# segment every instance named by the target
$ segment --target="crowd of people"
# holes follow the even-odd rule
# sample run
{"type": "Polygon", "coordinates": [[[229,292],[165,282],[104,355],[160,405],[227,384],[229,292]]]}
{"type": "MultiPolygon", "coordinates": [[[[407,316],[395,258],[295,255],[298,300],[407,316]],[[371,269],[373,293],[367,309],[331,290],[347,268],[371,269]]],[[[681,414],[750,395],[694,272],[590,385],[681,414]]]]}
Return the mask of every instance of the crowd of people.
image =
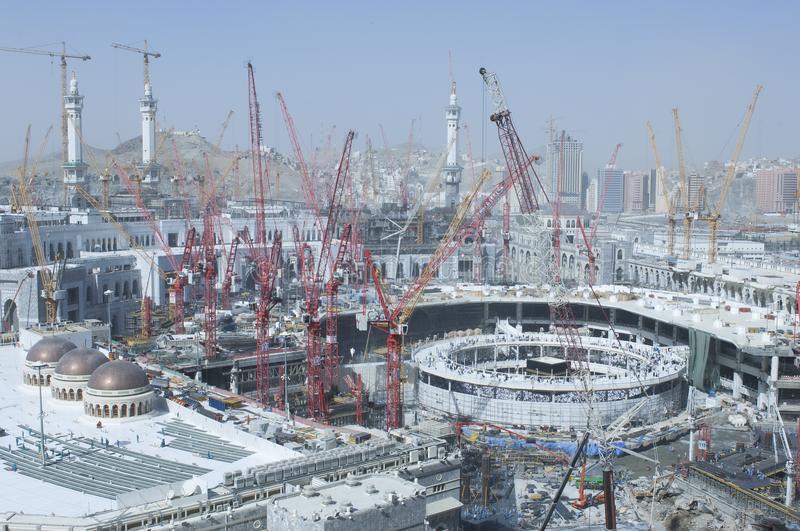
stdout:
{"type": "MultiPolygon", "coordinates": [[[[421,369],[429,369],[440,374],[444,371],[464,378],[453,381],[461,388],[452,390],[489,398],[543,402],[575,402],[579,391],[545,393],[507,388],[512,385],[563,387],[579,389],[582,385],[577,374],[558,374],[530,373],[525,365],[530,353],[520,353],[518,348],[543,346],[539,353],[547,355],[547,347],[559,347],[559,337],[553,334],[531,332],[512,336],[504,335],[469,336],[440,341],[417,350],[415,357],[421,369]],[[509,359],[521,362],[510,367],[507,363],[509,359]],[[457,382],[458,380],[472,380],[472,382],[457,382]]],[[[630,388],[595,392],[597,400],[608,401],[640,396],[643,382],[672,375],[685,368],[688,347],[651,346],[601,337],[581,336],[584,357],[588,353],[593,385],[625,386],[630,388]]]]}

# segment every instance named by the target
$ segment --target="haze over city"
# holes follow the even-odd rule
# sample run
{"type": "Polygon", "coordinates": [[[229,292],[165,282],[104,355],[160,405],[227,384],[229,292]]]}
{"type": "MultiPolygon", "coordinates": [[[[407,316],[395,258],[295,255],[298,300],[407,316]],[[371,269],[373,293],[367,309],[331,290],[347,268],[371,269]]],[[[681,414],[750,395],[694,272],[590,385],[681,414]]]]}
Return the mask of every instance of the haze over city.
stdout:
{"type": "MultiPolygon", "coordinates": [[[[292,107],[306,147],[336,124],[341,138],[349,126],[376,139],[381,122],[392,145],[405,142],[414,118],[415,139],[433,149],[442,147],[438,93],[449,87],[448,54],[452,55],[453,73],[476,151],[480,143],[483,84],[476,71],[483,65],[502,72],[520,133],[533,151],[546,143],[548,118],[585,143],[585,167],[597,168],[606,162],[616,142],[625,143],[625,168],[644,168],[653,166],[644,124],[648,119],[668,142],[672,106],[682,108],[688,159],[693,164],[730,157],[733,138],[747,99],[758,82],[766,87],[744,156],[791,157],[799,155],[792,134],[800,113],[786,103],[800,80],[792,62],[799,6],[794,2],[772,2],[756,10],[749,1],[668,2],[649,5],[638,2],[405,2],[401,5],[367,2],[260,3],[232,6],[144,1],[133,9],[122,3],[84,2],[80,8],[57,2],[47,4],[45,17],[39,4],[17,3],[4,7],[4,45],[23,47],[66,40],[71,51],[93,56],[91,61],[71,63],[91,101],[86,105],[86,140],[107,149],[137,133],[136,108],[127,103],[138,94],[136,58],[109,46],[109,42],[143,44],[141,23],[146,25],[151,46],[165,55],[152,63],[154,83],[164,110],[158,125],[186,131],[196,126],[207,137],[214,138],[229,108],[237,112],[222,146],[230,148],[247,144],[244,90],[241,81],[245,61],[252,59],[262,80],[265,143],[286,151],[289,147],[272,92],[282,90],[292,107]],[[37,24],[14,23],[37,18],[37,24]]],[[[38,64],[26,56],[4,55],[2,59],[8,81],[3,93],[14,102],[5,112],[6,127],[0,132],[0,160],[20,159],[24,126],[30,122],[41,135],[58,114],[58,64],[42,57],[38,64]]],[[[486,153],[499,154],[495,133],[486,135],[486,153]]],[[[665,163],[674,163],[674,150],[665,150],[665,163]]],[[[58,151],[55,136],[50,149],[58,151]]]]}
{"type": "Polygon", "coordinates": [[[0,125],[0,530],[5,531],[254,531],[724,530],[775,531],[800,528],[800,158],[797,142],[796,2],[639,2],[154,2],[21,3],[2,7],[0,42],[4,112],[0,125]]]}

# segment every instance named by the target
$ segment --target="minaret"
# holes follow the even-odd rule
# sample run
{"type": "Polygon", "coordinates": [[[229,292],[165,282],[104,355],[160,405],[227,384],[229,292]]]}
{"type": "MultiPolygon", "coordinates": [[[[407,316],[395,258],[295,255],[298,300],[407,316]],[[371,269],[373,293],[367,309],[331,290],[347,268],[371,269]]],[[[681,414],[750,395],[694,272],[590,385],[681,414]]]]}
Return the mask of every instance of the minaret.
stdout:
{"type": "Polygon", "coordinates": [[[75,187],[85,185],[85,171],[87,167],[83,160],[82,145],[82,132],[81,117],[83,106],[83,96],[79,94],[77,80],[73,72],[69,93],[64,96],[64,104],[67,115],[67,133],[68,139],[67,160],[62,166],[65,197],[65,204],[69,206],[78,206],[80,196],[76,197],[75,187]]]}
{"type": "Polygon", "coordinates": [[[159,172],[160,168],[156,160],[156,125],[155,116],[157,108],[157,100],[153,98],[150,84],[146,83],[144,89],[144,96],[140,101],[140,111],[142,118],[142,161],[139,167],[141,174],[142,183],[149,184],[157,184],[159,181],[159,172]]]}
{"type": "Polygon", "coordinates": [[[447,131],[447,140],[448,152],[447,161],[444,171],[445,193],[445,207],[450,208],[455,208],[459,202],[459,185],[461,181],[461,176],[462,168],[458,163],[458,133],[460,114],[461,108],[457,105],[456,84],[454,81],[451,86],[450,102],[446,109],[447,131]]]}

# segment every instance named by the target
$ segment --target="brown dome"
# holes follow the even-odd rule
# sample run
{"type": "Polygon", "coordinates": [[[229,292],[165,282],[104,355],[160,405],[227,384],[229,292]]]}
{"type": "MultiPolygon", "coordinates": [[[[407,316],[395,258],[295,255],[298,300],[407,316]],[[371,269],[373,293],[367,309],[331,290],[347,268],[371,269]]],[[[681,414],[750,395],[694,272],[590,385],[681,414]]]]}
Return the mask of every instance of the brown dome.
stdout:
{"type": "Polygon", "coordinates": [[[64,338],[57,336],[49,336],[40,340],[31,347],[28,352],[25,360],[29,362],[56,363],[68,352],[77,348],[75,344],[64,338]]]}
{"type": "Polygon", "coordinates": [[[149,383],[146,373],[136,364],[132,362],[121,360],[114,360],[102,364],[93,372],[87,384],[87,388],[102,391],[120,391],[137,389],[148,385],[149,383]]]}
{"type": "Polygon", "coordinates": [[[89,376],[101,365],[109,361],[107,357],[101,352],[95,349],[89,348],[76,348],[66,353],[59,361],[55,369],[56,374],[71,376],[89,376]]]}

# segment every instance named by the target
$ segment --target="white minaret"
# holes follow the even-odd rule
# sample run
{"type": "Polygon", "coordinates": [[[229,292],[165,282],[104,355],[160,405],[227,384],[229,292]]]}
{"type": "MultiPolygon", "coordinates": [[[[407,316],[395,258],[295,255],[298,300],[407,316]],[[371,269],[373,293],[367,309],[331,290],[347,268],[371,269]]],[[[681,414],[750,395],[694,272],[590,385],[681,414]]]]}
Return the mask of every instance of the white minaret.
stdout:
{"type": "Polygon", "coordinates": [[[444,169],[445,193],[445,207],[450,208],[455,208],[459,202],[459,185],[461,181],[461,176],[462,168],[458,163],[458,132],[461,108],[457,105],[456,84],[454,81],[451,87],[450,102],[446,109],[447,133],[447,142],[448,150],[447,163],[444,169]]]}
{"type": "Polygon", "coordinates": [[[82,147],[82,127],[81,118],[83,106],[83,96],[79,94],[77,80],[73,72],[69,93],[64,98],[64,104],[67,115],[67,128],[68,144],[67,161],[62,165],[65,190],[65,204],[72,206],[79,206],[75,203],[77,199],[75,187],[85,185],[85,171],[87,167],[83,160],[82,147]]]}
{"type": "Polygon", "coordinates": [[[159,168],[156,159],[156,125],[155,116],[157,108],[157,100],[153,98],[150,84],[146,83],[144,89],[144,96],[140,101],[140,111],[142,118],[142,162],[139,168],[142,173],[141,177],[143,183],[157,183],[159,179],[159,168]]]}

